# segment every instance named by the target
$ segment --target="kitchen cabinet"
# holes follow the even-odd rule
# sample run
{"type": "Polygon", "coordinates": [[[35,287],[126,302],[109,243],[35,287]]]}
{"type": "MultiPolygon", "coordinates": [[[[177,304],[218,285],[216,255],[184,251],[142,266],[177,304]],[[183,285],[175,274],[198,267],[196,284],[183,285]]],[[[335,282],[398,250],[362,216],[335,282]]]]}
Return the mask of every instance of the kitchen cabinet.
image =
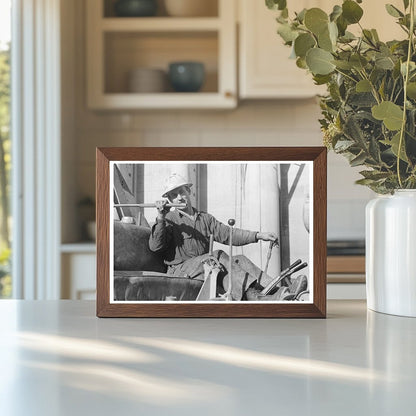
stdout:
{"type": "MultiPolygon", "coordinates": [[[[292,50],[283,44],[282,40],[277,34],[277,24],[275,20],[278,12],[267,9],[263,1],[239,0],[239,94],[242,99],[256,98],[263,99],[277,99],[304,98],[312,97],[323,92],[322,87],[318,87],[313,84],[312,77],[303,70],[297,67],[295,61],[289,58],[292,50]]],[[[300,0],[296,2],[296,11],[303,8],[318,7],[329,9],[325,4],[328,0],[300,0]]]]}
{"type": "Polygon", "coordinates": [[[327,281],[330,283],[365,283],[365,256],[358,256],[336,255],[336,256],[327,256],[327,281]]]}
{"type": "Polygon", "coordinates": [[[217,108],[234,108],[237,103],[236,32],[236,6],[234,1],[226,0],[206,0],[217,3],[217,16],[197,17],[171,17],[163,14],[152,17],[115,17],[110,3],[104,0],[88,0],[86,25],[87,33],[87,102],[90,109],[217,108]],[[206,75],[204,85],[199,92],[178,93],[168,88],[162,92],[152,93],[141,93],[129,92],[127,79],[130,71],[142,68],[168,70],[169,63],[179,61],[198,61],[204,63],[206,75]]]}
{"type": "Polygon", "coordinates": [[[96,286],[96,264],[95,243],[78,243],[76,244],[63,244],[61,247],[61,263],[62,271],[61,294],[61,299],[84,300],[95,300],[96,286]]]}

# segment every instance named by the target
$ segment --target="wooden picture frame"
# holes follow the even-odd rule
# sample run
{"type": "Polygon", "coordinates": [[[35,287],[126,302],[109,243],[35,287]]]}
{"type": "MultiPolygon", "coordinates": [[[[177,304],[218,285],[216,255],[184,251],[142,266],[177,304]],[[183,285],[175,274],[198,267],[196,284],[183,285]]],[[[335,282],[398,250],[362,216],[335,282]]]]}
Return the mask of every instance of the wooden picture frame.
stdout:
{"type": "MultiPolygon", "coordinates": [[[[97,317],[162,317],[297,318],[326,318],[326,276],[327,150],[323,147],[314,147],[164,148],[136,147],[132,148],[97,148],[96,185],[97,217],[97,317]],[[172,296],[164,285],[176,284],[169,271],[173,267],[166,255],[158,252],[168,265],[168,272],[133,271],[141,266],[126,265],[132,255],[141,263],[146,256],[141,251],[136,257],[137,238],[121,239],[141,231],[147,236],[153,232],[142,224],[157,217],[158,211],[154,208],[137,217],[135,226],[126,224],[135,221],[122,210],[141,201],[140,208],[167,190],[163,184],[167,172],[183,168],[190,175],[188,191],[193,204],[198,205],[198,211],[192,207],[194,215],[214,209],[214,216],[225,225],[231,208],[235,211],[238,229],[254,229],[243,224],[260,224],[253,232],[247,231],[252,243],[238,250],[255,250],[261,273],[272,278],[272,290],[267,293],[267,285],[260,278],[241,289],[241,299],[232,295],[230,282],[238,278],[233,267],[244,257],[255,263],[245,251],[240,255],[231,256],[233,266],[221,267],[221,272],[226,276],[222,282],[211,285],[209,298],[201,297],[202,287],[208,290],[204,278],[214,276],[212,265],[195,279],[189,278],[190,274],[180,275],[177,279],[181,285],[203,285],[191,290],[198,290],[198,297],[172,296]],[[277,278],[288,264],[293,267],[294,252],[304,246],[305,264],[292,268],[290,272],[307,264],[308,274],[294,273],[291,277],[277,278]],[[265,229],[268,218],[280,229],[278,233],[280,246],[276,249],[265,229]],[[298,294],[297,282],[307,283],[307,290],[298,294]],[[273,255],[273,266],[277,271],[273,276],[268,262],[273,255]],[[227,267],[235,273],[228,279],[227,267]],[[150,296],[154,285],[158,294],[150,296]],[[126,194],[127,204],[120,194],[126,194]]],[[[183,211],[172,208],[168,215],[184,216],[183,211]]],[[[166,225],[163,219],[155,222],[155,227],[166,225]]],[[[231,254],[225,248],[219,253],[231,254]]],[[[143,250],[149,250],[147,240],[143,250]]],[[[242,232],[233,230],[233,236],[242,232]]],[[[230,237],[221,242],[228,244],[230,237]]],[[[173,179],[169,176],[166,185],[173,179]]]]}

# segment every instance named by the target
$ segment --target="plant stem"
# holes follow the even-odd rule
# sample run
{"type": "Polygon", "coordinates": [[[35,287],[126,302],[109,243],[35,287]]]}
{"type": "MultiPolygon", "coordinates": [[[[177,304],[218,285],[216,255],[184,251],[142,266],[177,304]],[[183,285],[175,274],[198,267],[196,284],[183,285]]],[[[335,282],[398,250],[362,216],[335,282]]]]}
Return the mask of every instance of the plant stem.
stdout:
{"type": "Polygon", "coordinates": [[[389,100],[394,102],[396,101],[393,101],[394,95],[394,91],[396,87],[397,82],[398,81],[394,80],[391,94],[389,98],[389,100]]]}
{"type": "Polygon", "coordinates": [[[376,89],[374,85],[370,80],[366,73],[364,68],[362,66],[362,71],[360,71],[360,75],[361,75],[363,79],[367,80],[370,85],[372,94],[378,105],[379,103],[380,105],[380,100],[376,89]]]}
{"type": "Polygon", "coordinates": [[[335,71],[339,73],[347,78],[348,78],[354,82],[355,83],[359,82],[358,81],[352,77],[338,69],[339,68],[335,68],[335,71]]]}
{"type": "Polygon", "coordinates": [[[397,172],[399,184],[400,188],[403,188],[400,171],[400,157],[404,139],[404,135],[406,124],[407,97],[407,85],[409,77],[409,71],[412,52],[413,47],[414,25],[414,0],[410,0],[410,27],[409,34],[408,51],[406,63],[406,70],[404,78],[404,92],[403,111],[402,124],[400,132],[400,136],[398,149],[397,160],[397,172]]]}

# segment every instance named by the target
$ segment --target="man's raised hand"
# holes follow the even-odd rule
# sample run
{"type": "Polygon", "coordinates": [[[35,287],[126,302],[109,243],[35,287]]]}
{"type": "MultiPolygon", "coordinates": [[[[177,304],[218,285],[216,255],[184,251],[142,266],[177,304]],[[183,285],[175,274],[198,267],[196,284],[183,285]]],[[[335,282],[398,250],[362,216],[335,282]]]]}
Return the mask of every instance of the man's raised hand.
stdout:
{"type": "Polygon", "coordinates": [[[258,232],[256,238],[257,236],[257,240],[268,241],[274,242],[276,246],[279,246],[278,234],[271,232],[258,232]]]}
{"type": "Polygon", "coordinates": [[[162,200],[159,200],[155,202],[156,208],[158,212],[158,217],[160,218],[164,218],[166,214],[170,211],[170,208],[166,206],[166,205],[170,202],[166,199],[162,200]]]}

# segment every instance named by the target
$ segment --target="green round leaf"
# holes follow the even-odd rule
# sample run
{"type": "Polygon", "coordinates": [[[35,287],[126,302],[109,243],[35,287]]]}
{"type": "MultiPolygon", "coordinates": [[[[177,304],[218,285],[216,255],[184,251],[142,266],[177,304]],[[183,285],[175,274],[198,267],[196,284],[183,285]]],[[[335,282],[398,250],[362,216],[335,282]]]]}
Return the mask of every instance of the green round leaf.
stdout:
{"type": "Polygon", "coordinates": [[[318,74],[313,76],[313,79],[316,85],[318,85],[329,84],[331,80],[331,75],[320,75],[318,74]]]}
{"type": "Polygon", "coordinates": [[[325,50],[329,52],[331,52],[335,51],[336,47],[337,40],[338,34],[338,29],[336,23],[332,22],[328,22],[325,29],[318,35],[318,44],[320,48],[325,50]]]}
{"type": "Polygon", "coordinates": [[[307,9],[303,8],[305,9],[303,9],[298,13],[295,12],[296,17],[296,21],[297,20],[302,23],[304,22],[304,19],[307,9]]]}
{"type": "Polygon", "coordinates": [[[337,26],[340,36],[344,36],[345,35],[348,24],[348,23],[345,18],[342,15],[338,17],[338,18],[336,21],[337,26]]]}
{"type": "Polygon", "coordinates": [[[400,130],[402,125],[403,111],[400,106],[397,105],[390,101],[384,101],[379,104],[372,107],[372,116],[378,120],[382,120],[388,129],[393,131],[400,130]]]}
{"type": "Polygon", "coordinates": [[[313,48],[308,51],[306,55],[306,62],[310,71],[315,75],[317,74],[321,75],[325,75],[331,73],[335,69],[335,65],[332,63],[333,59],[333,55],[331,53],[319,48],[313,48]]]}
{"type": "Polygon", "coordinates": [[[335,60],[331,62],[338,68],[342,70],[351,70],[352,68],[352,66],[350,62],[342,60],[335,60]]]}
{"type": "Polygon", "coordinates": [[[416,82],[412,82],[407,84],[407,94],[408,98],[415,100],[416,100],[416,82]]]}
{"type": "Polygon", "coordinates": [[[381,56],[376,58],[375,63],[376,67],[386,70],[390,70],[394,69],[394,66],[395,64],[392,58],[393,57],[385,57],[381,56]]]}
{"type": "Polygon", "coordinates": [[[266,5],[269,9],[276,10],[282,10],[286,8],[286,0],[266,0],[266,5]]]}
{"type": "Polygon", "coordinates": [[[313,48],[316,44],[315,39],[308,33],[304,33],[299,35],[296,39],[294,43],[294,48],[296,55],[296,56],[304,58],[309,49],[313,48]]]}
{"type": "Polygon", "coordinates": [[[347,0],[343,3],[342,8],[343,12],[342,15],[349,24],[353,24],[359,22],[363,14],[363,10],[355,1],[349,0],[347,0]]]}
{"type": "Polygon", "coordinates": [[[363,31],[362,32],[364,41],[371,45],[374,45],[376,41],[375,40],[371,31],[372,30],[363,29],[363,31]]]}
{"type": "Polygon", "coordinates": [[[308,67],[307,67],[305,58],[301,57],[298,57],[296,61],[297,68],[298,67],[302,69],[308,69],[308,67]]]}
{"type": "Polygon", "coordinates": [[[305,14],[304,23],[309,30],[316,35],[318,35],[327,29],[327,25],[329,20],[327,15],[322,9],[318,8],[312,8],[307,10],[305,14]]]}
{"type": "MultiPolygon", "coordinates": [[[[344,35],[339,38],[338,41],[342,43],[348,43],[356,39],[356,36],[350,32],[349,31],[345,31],[344,35]]],[[[337,27],[338,29],[338,26],[337,27]]]]}
{"type": "Polygon", "coordinates": [[[298,32],[292,29],[290,25],[288,24],[279,24],[277,32],[282,38],[285,42],[285,43],[289,43],[296,39],[297,35],[298,37],[298,32]]]}
{"type": "Polygon", "coordinates": [[[331,39],[332,44],[335,46],[337,41],[338,35],[338,28],[336,24],[337,23],[331,22],[328,25],[329,35],[331,39]]]}
{"type": "Polygon", "coordinates": [[[373,38],[376,42],[379,42],[380,40],[376,29],[371,29],[371,31],[373,38]]]}
{"type": "Polygon", "coordinates": [[[371,92],[371,85],[369,81],[364,79],[364,80],[359,81],[356,85],[356,91],[359,92],[371,92]]]}
{"type": "Polygon", "coordinates": [[[327,29],[327,30],[323,32],[318,35],[318,44],[320,48],[325,50],[329,52],[333,52],[334,48],[334,46],[331,39],[328,28],[327,29]]]}
{"type": "MultiPolygon", "coordinates": [[[[407,65],[407,63],[406,62],[402,62],[400,66],[400,71],[403,77],[407,76],[406,75],[407,69],[406,71],[407,65]]],[[[414,71],[416,70],[416,65],[414,62],[410,61],[409,64],[409,72],[410,74],[414,71]]]]}
{"type": "Polygon", "coordinates": [[[405,15],[398,9],[394,6],[390,4],[386,4],[385,7],[388,13],[392,16],[397,18],[402,17],[405,15]]]}
{"type": "Polygon", "coordinates": [[[338,5],[335,5],[331,14],[330,15],[330,21],[332,22],[336,21],[339,16],[341,16],[342,12],[342,7],[338,5]]]}
{"type": "Polygon", "coordinates": [[[398,132],[392,139],[390,142],[385,142],[384,144],[390,145],[393,153],[397,158],[398,155],[400,159],[406,162],[408,162],[408,158],[406,154],[405,146],[405,142],[403,139],[400,149],[400,157],[399,154],[400,136],[400,132],[398,132]]]}
{"type": "Polygon", "coordinates": [[[358,54],[353,54],[355,55],[352,55],[349,61],[353,67],[359,70],[363,69],[368,63],[366,59],[362,56],[358,54]]]}

